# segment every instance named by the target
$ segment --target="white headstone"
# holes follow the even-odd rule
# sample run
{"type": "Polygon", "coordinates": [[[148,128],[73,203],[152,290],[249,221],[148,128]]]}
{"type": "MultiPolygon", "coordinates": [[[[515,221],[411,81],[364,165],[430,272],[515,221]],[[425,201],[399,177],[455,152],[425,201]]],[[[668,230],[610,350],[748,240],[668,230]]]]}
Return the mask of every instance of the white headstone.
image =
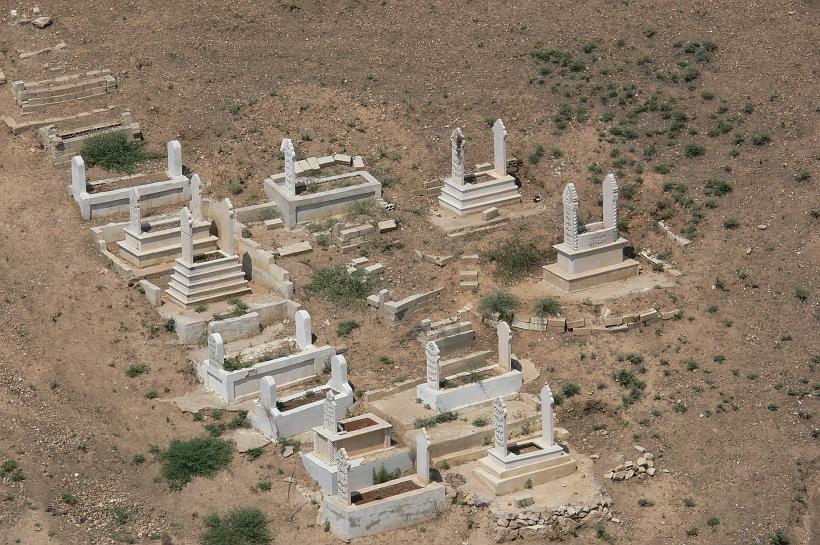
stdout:
{"type": "Polygon", "coordinates": [[[426,364],[426,383],[429,389],[438,390],[440,387],[440,350],[437,344],[433,341],[428,341],[425,346],[426,364]]]}
{"type": "Polygon", "coordinates": [[[296,335],[296,341],[299,347],[303,349],[313,344],[312,337],[312,324],[310,315],[306,310],[302,309],[295,313],[296,335]]]}
{"type": "Polygon", "coordinates": [[[290,196],[295,196],[296,177],[295,174],[295,164],[294,160],[295,156],[295,151],[291,139],[283,138],[280,150],[284,156],[284,160],[285,188],[290,196]]]}
{"type": "Polygon", "coordinates": [[[184,264],[189,266],[193,264],[194,251],[193,246],[193,230],[192,219],[187,207],[183,207],[180,212],[181,249],[181,259],[184,264]]]}
{"type": "Polygon", "coordinates": [[[416,467],[417,479],[424,484],[429,484],[430,480],[429,437],[425,428],[418,429],[415,434],[416,446],[416,467]]]}
{"type": "Polygon", "coordinates": [[[331,359],[331,375],[330,386],[338,391],[344,390],[346,385],[348,384],[348,365],[344,356],[340,354],[336,354],[331,359]]]}
{"type": "Polygon", "coordinates": [[[512,343],[511,330],[509,324],[503,320],[499,320],[497,326],[498,348],[498,362],[500,367],[506,371],[511,371],[512,367],[511,363],[512,359],[512,343]]]}
{"type": "Polygon", "coordinates": [[[224,342],[222,336],[218,333],[213,333],[208,336],[208,357],[210,364],[219,367],[224,367],[224,342]]]}
{"type": "Polygon", "coordinates": [[[603,182],[603,229],[615,228],[617,231],[618,213],[618,195],[619,191],[615,175],[611,173],[606,176],[603,182]]]}
{"type": "Polygon", "coordinates": [[[465,169],[465,152],[466,142],[461,128],[455,128],[451,135],[452,161],[451,177],[452,181],[458,185],[464,185],[465,169]]]}
{"type": "Polygon", "coordinates": [[[345,504],[351,504],[351,492],[349,488],[349,471],[350,465],[346,450],[342,448],[340,448],[336,456],[337,470],[337,493],[345,504]]]}
{"type": "Polygon", "coordinates": [[[141,234],[141,209],[139,192],[137,188],[131,188],[129,195],[129,225],[128,227],[131,233],[137,235],[141,234]]]}
{"type": "Polygon", "coordinates": [[[235,251],[235,211],[230,199],[226,198],[224,204],[226,210],[225,231],[222,242],[223,246],[222,250],[227,255],[234,255],[235,251]]]}
{"type": "Polygon", "coordinates": [[[506,423],[507,411],[506,406],[501,397],[497,397],[492,404],[493,414],[495,422],[495,435],[494,440],[495,444],[494,449],[500,457],[507,457],[507,421],[506,423]]]}
{"type": "Polygon", "coordinates": [[[492,127],[494,148],[494,169],[498,176],[507,176],[507,157],[506,146],[507,132],[503,122],[501,119],[497,119],[492,127]]]}
{"type": "Polygon", "coordinates": [[[167,148],[167,157],[168,169],[167,173],[169,177],[182,176],[182,155],[181,144],[176,140],[168,141],[167,148]]]}
{"type": "Polygon", "coordinates": [[[267,411],[271,412],[276,407],[277,397],[277,387],[275,379],[273,376],[265,376],[260,379],[260,403],[267,411]]]}
{"type": "Polygon", "coordinates": [[[86,192],[86,181],[85,164],[83,158],[78,155],[72,158],[71,165],[72,187],[72,195],[75,200],[79,200],[81,194],[86,192]]]}
{"type": "Polygon", "coordinates": [[[564,244],[573,249],[578,249],[578,196],[574,184],[568,183],[565,188],[563,194],[563,200],[564,216],[563,220],[564,234],[564,244]]]}
{"type": "Polygon", "coordinates": [[[390,290],[386,289],[381,289],[378,293],[378,300],[380,310],[384,305],[385,303],[391,300],[391,294],[390,290]]]}
{"type": "Polygon", "coordinates": [[[337,406],[332,389],[326,390],[326,395],[324,403],[324,411],[323,426],[329,431],[336,433],[338,428],[337,424],[336,409],[337,406]]]}
{"type": "Polygon", "coordinates": [[[545,384],[540,393],[540,399],[542,415],[542,437],[547,447],[553,446],[555,441],[554,428],[554,399],[550,387],[545,384]]]}
{"type": "Polygon", "coordinates": [[[191,186],[191,210],[194,221],[203,221],[202,210],[202,184],[198,174],[193,174],[190,184],[191,186]]]}

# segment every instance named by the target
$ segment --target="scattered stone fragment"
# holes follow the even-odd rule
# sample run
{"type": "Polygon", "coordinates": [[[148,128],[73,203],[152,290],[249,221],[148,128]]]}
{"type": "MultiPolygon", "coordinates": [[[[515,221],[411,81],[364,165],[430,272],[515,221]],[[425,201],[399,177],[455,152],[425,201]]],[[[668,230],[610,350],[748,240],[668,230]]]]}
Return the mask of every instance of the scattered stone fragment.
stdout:
{"type": "Polygon", "coordinates": [[[43,29],[51,25],[53,22],[52,18],[47,16],[41,16],[32,20],[32,25],[39,29],[43,29]]]}

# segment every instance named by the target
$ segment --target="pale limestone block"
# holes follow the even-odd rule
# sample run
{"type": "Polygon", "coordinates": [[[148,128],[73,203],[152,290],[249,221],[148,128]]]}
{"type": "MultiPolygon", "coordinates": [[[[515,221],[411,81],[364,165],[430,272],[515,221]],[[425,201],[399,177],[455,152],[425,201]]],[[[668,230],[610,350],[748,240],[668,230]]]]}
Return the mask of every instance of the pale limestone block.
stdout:
{"type": "Polygon", "coordinates": [[[296,341],[300,348],[305,349],[313,344],[312,337],[312,327],[311,318],[309,314],[306,310],[302,309],[295,313],[296,335],[296,341]]]}

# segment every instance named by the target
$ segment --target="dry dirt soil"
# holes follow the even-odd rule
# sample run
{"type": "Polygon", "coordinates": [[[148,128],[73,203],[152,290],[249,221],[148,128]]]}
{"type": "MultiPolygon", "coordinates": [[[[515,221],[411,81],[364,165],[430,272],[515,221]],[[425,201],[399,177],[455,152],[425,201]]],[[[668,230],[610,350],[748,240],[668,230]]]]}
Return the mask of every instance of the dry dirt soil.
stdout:
{"type": "MultiPolygon", "coordinates": [[[[231,197],[237,206],[263,201],[262,178],[281,169],[278,146],[286,134],[308,156],[343,151],[361,154],[397,204],[402,249],[374,248],[369,255],[389,268],[382,283],[403,294],[444,285],[440,318],[496,289],[511,289],[531,300],[539,294],[538,269],[512,287],[493,276],[493,264],[482,262],[480,295],[458,291],[458,263],[441,269],[415,258],[414,247],[438,254],[480,252],[516,236],[548,250],[561,234],[560,194],[566,182],[576,183],[586,221],[600,214],[600,179],[615,171],[621,185],[622,230],[637,250],[651,248],[683,272],[678,285],[606,302],[615,311],[681,308],[683,319],[625,333],[576,336],[516,331],[513,351],[535,362],[556,393],[572,382],[582,389],[557,409],[574,449],[600,455],[594,475],[613,498],[621,523],[606,526],[615,543],[659,544],[764,543],[781,527],[794,544],[817,543],[820,535],[820,475],[818,468],[820,361],[820,246],[818,46],[820,9],[816,1],[624,1],[552,2],[431,1],[141,2],[39,1],[55,23],[44,30],[10,24],[6,1],[0,21],[0,65],[9,81],[50,78],[42,63],[63,61],[63,73],[109,67],[121,87],[107,102],[130,108],[153,150],[172,138],[181,140],[185,165],[203,176],[209,197],[231,197]],[[512,153],[522,159],[523,205],[541,210],[483,238],[453,243],[424,217],[436,203],[413,193],[423,182],[448,173],[450,130],[462,125],[468,138],[468,163],[491,160],[489,123],[504,118],[512,153]],[[634,459],[633,444],[644,445],[670,473],[646,481],[604,482],[603,475],[625,457],[634,459]],[[642,398],[627,407],[613,373],[629,368],[646,383],[642,398]],[[696,242],[683,251],[653,227],[659,218],[696,242]],[[51,46],[63,39],[68,49],[20,61],[16,51],[51,46]]],[[[255,505],[268,515],[275,543],[332,543],[298,489],[311,485],[296,456],[284,459],[273,445],[256,461],[237,453],[229,470],[170,492],[149,449],[203,433],[203,422],[145,395],[178,396],[197,386],[186,350],[171,333],[153,331],[162,318],[104,263],[66,190],[68,168],[55,168],[30,133],[17,137],[0,130],[0,459],[17,461],[20,472],[4,472],[0,481],[0,543],[198,543],[206,514],[255,505]],[[123,371],[138,362],[150,371],[133,379],[123,371]],[[269,479],[273,489],[261,492],[255,484],[269,479]]],[[[423,355],[409,325],[392,328],[372,312],[303,298],[314,267],[347,260],[331,247],[284,262],[323,342],[348,345],[352,383],[363,390],[422,373],[423,355]],[[334,329],[342,319],[358,319],[364,326],[341,339],[334,329]]],[[[362,542],[488,543],[494,538],[485,513],[454,505],[439,520],[362,542]]],[[[0,114],[20,117],[7,84],[0,87],[0,114]]],[[[566,301],[566,314],[594,316],[600,307],[566,301]]],[[[568,543],[598,543],[594,529],[584,529],[568,543]]],[[[481,326],[478,341],[491,346],[493,332],[481,326]]]]}

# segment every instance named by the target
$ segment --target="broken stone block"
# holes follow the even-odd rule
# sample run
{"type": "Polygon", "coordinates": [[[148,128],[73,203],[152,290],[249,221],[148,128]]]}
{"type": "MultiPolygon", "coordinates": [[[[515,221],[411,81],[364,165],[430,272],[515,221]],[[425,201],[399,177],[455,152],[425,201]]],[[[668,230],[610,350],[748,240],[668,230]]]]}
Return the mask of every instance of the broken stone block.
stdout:
{"type": "Polygon", "coordinates": [[[478,278],[478,271],[465,270],[461,270],[463,271],[460,271],[460,278],[463,280],[477,280],[478,278]]]}
{"type": "Polygon", "coordinates": [[[567,329],[573,329],[585,327],[586,323],[585,318],[579,318],[581,319],[567,320],[566,325],[567,329]]]}
{"type": "Polygon", "coordinates": [[[604,319],[604,325],[607,327],[617,326],[622,324],[622,316],[607,315],[604,319]]]}
{"type": "Polygon", "coordinates": [[[384,266],[380,263],[375,264],[371,265],[364,268],[365,273],[369,275],[375,275],[382,274],[385,270],[384,266]]]}
{"type": "Polygon", "coordinates": [[[32,25],[39,29],[43,29],[51,25],[53,22],[52,18],[47,16],[41,16],[32,20],[32,25]]]}
{"type": "Polygon", "coordinates": [[[322,167],[327,166],[334,163],[335,161],[333,156],[323,156],[316,159],[319,166],[322,167]]]}
{"type": "Polygon", "coordinates": [[[378,222],[378,232],[381,233],[389,232],[397,229],[397,225],[394,219],[390,219],[378,222]]]}
{"type": "Polygon", "coordinates": [[[351,156],[346,154],[337,154],[333,156],[335,162],[343,164],[350,165],[352,160],[351,156]]]}
{"type": "Polygon", "coordinates": [[[360,169],[364,168],[364,162],[362,157],[360,156],[355,156],[354,158],[353,156],[352,164],[353,168],[360,169]]]}
{"type": "Polygon", "coordinates": [[[370,260],[366,257],[356,257],[351,260],[350,264],[354,267],[358,267],[363,265],[369,261],[370,260]]]}
{"type": "Polygon", "coordinates": [[[651,476],[653,476],[656,474],[657,470],[656,468],[652,467],[647,470],[647,474],[651,476]]]}
{"type": "Polygon", "coordinates": [[[532,495],[526,495],[524,496],[520,496],[515,498],[515,503],[517,508],[524,508],[534,504],[534,500],[532,495]]]}
{"type": "Polygon", "coordinates": [[[492,207],[482,211],[482,218],[484,221],[488,221],[492,219],[497,217],[499,214],[498,208],[492,207]]]}
{"type": "Polygon", "coordinates": [[[549,318],[547,324],[548,330],[555,331],[560,331],[562,332],[566,330],[566,318],[549,318]]]}
{"type": "Polygon", "coordinates": [[[283,219],[279,218],[264,221],[264,225],[267,230],[274,230],[279,229],[284,227],[283,219]]]}
{"type": "Polygon", "coordinates": [[[312,247],[308,241],[306,241],[297,243],[278,248],[277,249],[277,253],[280,257],[295,256],[310,252],[312,251],[312,247]]]}

